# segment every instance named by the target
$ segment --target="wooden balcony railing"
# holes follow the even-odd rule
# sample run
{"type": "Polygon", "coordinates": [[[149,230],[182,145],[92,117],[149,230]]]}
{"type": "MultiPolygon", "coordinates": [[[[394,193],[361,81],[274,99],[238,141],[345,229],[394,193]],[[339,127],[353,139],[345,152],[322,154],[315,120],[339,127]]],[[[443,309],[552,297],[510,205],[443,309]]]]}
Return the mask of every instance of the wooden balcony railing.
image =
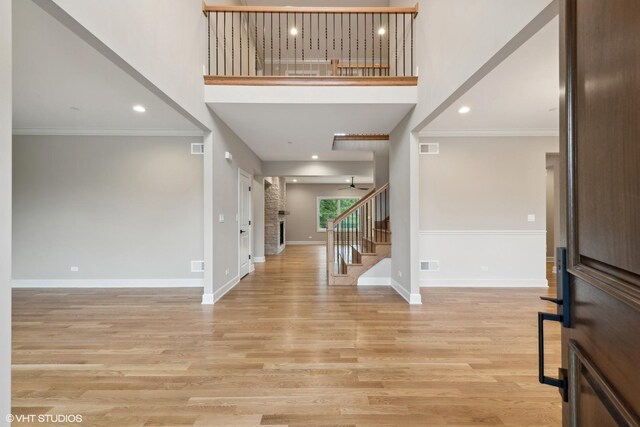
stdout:
{"type": "Polygon", "coordinates": [[[382,84],[416,84],[414,57],[414,20],[418,12],[418,5],[411,7],[268,7],[242,6],[204,6],[204,13],[208,22],[207,69],[206,82],[212,84],[251,84],[248,79],[259,77],[260,84],[285,84],[289,81],[298,82],[307,79],[336,85],[339,80],[349,84],[358,81],[375,84],[376,79],[382,84]]]}

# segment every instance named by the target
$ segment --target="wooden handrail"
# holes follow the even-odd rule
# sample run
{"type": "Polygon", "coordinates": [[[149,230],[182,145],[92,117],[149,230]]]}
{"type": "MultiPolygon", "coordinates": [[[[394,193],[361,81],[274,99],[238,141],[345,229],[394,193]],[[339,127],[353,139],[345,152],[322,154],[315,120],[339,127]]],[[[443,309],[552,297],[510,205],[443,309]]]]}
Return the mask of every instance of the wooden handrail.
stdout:
{"type": "Polygon", "coordinates": [[[203,5],[203,11],[206,15],[207,12],[247,12],[270,13],[356,13],[411,14],[415,17],[418,13],[418,3],[413,7],[314,7],[292,6],[234,6],[212,5],[203,5]]]}
{"type": "Polygon", "coordinates": [[[340,215],[334,220],[334,224],[338,224],[346,218],[353,213],[367,202],[386,190],[388,189],[389,185],[388,183],[378,189],[374,189],[368,193],[362,198],[356,204],[340,215]]]}

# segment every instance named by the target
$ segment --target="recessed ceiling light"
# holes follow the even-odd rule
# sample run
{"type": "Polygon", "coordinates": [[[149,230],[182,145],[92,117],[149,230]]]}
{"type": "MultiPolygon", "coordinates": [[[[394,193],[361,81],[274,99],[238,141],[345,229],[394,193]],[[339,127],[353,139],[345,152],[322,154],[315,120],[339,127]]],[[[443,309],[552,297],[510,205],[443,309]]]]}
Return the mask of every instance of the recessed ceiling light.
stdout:
{"type": "Polygon", "coordinates": [[[312,155],[312,158],[313,160],[317,160],[319,158],[318,155],[312,155]]]}
{"type": "Polygon", "coordinates": [[[146,108],[144,106],[140,105],[135,105],[133,108],[133,110],[137,112],[142,113],[146,112],[146,108]]]}
{"type": "Polygon", "coordinates": [[[296,183],[299,181],[297,179],[293,179],[293,182],[296,183]]]}
{"type": "Polygon", "coordinates": [[[382,36],[383,35],[386,33],[386,29],[384,27],[380,27],[378,31],[378,34],[382,36]]]}
{"type": "Polygon", "coordinates": [[[346,179],[345,182],[349,183],[350,181],[350,179],[346,179]]]}
{"type": "Polygon", "coordinates": [[[292,141],[288,141],[288,144],[293,144],[293,142],[292,141]]]}
{"type": "Polygon", "coordinates": [[[552,107],[554,108],[551,108],[547,111],[551,112],[554,112],[558,110],[558,108],[556,107],[552,107]]]}
{"type": "Polygon", "coordinates": [[[463,106],[457,111],[461,114],[466,114],[470,112],[471,111],[470,107],[466,106],[463,106]]]}
{"type": "Polygon", "coordinates": [[[296,27],[292,27],[290,31],[290,33],[292,36],[296,36],[298,33],[298,31],[296,27]]]}
{"type": "Polygon", "coordinates": [[[79,108],[75,106],[70,106],[69,108],[72,110],[76,111],[80,111],[80,108],[79,108]]]}

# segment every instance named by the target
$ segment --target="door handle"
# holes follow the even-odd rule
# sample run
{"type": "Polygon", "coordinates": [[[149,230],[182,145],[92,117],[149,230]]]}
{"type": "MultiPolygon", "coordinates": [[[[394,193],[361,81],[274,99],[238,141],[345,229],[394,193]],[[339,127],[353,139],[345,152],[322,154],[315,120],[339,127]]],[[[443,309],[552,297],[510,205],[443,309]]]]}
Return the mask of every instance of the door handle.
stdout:
{"type": "Polygon", "coordinates": [[[538,353],[539,375],[539,383],[548,385],[559,388],[564,401],[568,403],[568,387],[567,372],[565,369],[559,368],[559,378],[555,378],[549,377],[544,374],[544,320],[555,321],[562,323],[563,319],[562,315],[548,313],[542,312],[538,312],[538,353]]]}
{"type": "Polygon", "coordinates": [[[540,297],[541,300],[551,302],[557,305],[561,314],[556,314],[541,312],[538,313],[538,347],[539,383],[559,388],[564,401],[568,403],[568,377],[567,370],[562,368],[558,368],[558,378],[547,377],[544,373],[544,321],[555,321],[561,323],[564,328],[571,328],[571,301],[569,277],[567,269],[567,255],[566,248],[557,248],[556,253],[556,261],[558,284],[559,289],[562,291],[561,298],[540,297]]]}
{"type": "Polygon", "coordinates": [[[240,230],[240,234],[242,234],[246,232],[245,230],[240,230]]]}

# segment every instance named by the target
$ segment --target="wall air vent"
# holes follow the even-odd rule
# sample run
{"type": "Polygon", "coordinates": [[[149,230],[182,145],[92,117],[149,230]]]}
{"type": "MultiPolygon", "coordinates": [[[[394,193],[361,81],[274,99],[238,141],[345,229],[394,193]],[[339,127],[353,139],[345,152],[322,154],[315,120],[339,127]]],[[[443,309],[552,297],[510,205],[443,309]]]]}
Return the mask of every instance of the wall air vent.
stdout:
{"type": "Polygon", "coordinates": [[[419,146],[420,154],[439,154],[439,143],[420,143],[419,146]]]}
{"type": "Polygon", "coordinates": [[[191,146],[191,154],[198,155],[203,155],[204,153],[204,143],[192,143],[191,146]]]}
{"type": "Polygon", "coordinates": [[[193,273],[197,273],[204,272],[205,268],[205,262],[203,261],[191,261],[191,272],[193,273]]]}
{"type": "Polygon", "coordinates": [[[439,261],[430,260],[420,261],[420,270],[423,271],[439,271],[439,261]]]}

